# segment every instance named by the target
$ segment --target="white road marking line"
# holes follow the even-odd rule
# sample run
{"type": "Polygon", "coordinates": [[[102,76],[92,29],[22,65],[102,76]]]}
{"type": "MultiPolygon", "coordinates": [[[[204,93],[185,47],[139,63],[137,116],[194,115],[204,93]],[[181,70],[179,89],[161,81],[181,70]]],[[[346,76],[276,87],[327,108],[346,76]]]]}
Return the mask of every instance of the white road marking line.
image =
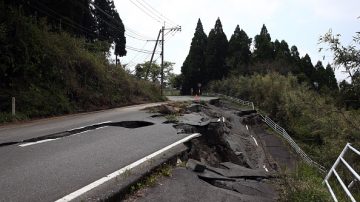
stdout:
{"type": "Polygon", "coordinates": [[[24,147],[33,145],[52,141],[59,139],[60,138],[55,138],[57,139],[47,139],[35,142],[32,142],[18,145],[21,147],[24,147]]]}
{"type": "Polygon", "coordinates": [[[89,130],[85,131],[73,134],[68,137],[75,136],[85,133],[90,132],[92,130],[89,130]]]}
{"type": "Polygon", "coordinates": [[[56,202],[67,202],[72,200],[91,190],[96,187],[118,176],[127,171],[132,169],[141,164],[168,150],[172,148],[193,138],[201,136],[201,134],[197,133],[195,133],[172,144],[149,155],[141,159],[110,174],[74,192],[62,198],[55,201],[56,202]]]}
{"type": "Polygon", "coordinates": [[[258,145],[257,141],[253,136],[253,135],[250,136],[253,138],[253,139],[256,145],[257,147],[258,145]]]}
{"type": "Polygon", "coordinates": [[[90,125],[84,126],[76,128],[74,128],[66,131],[71,131],[76,130],[83,129],[83,128],[95,125],[99,125],[107,123],[111,123],[111,121],[107,121],[103,122],[97,123],[90,125]]]}
{"type": "Polygon", "coordinates": [[[249,130],[248,126],[246,124],[246,129],[249,130]]]}
{"type": "Polygon", "coordinates": [[[102,127],[97,128],[94,130],[96,130],[102,129],[107,127],[109,126],[104,126],[102,127]]]}
{"type": "Polygon", "coordinates": [[[265,164],[264,163],[263,167],[267,173],[268,171],[269,173],[268,169],[267,169],[265,164]]]}
{"type": "Polygon", "coordinates": [[[225,124],[225,117],[222,117],[222,120],[225,124]]]}
{"type": "MultiPolygon", "coordinates": [[[[57,140],[62,138],[56,138],[54,139],[47,139],[34,142],[26,143],[18,145],[21,147],[24,147],[34,145],[43,143],[52,141],[57,140]]],[[[82,134],[88,132],[92,131],[90,130],[86,130],[88,131],[85,131],[73,134],[74,135],[70,135],[70,136],[74,136],[82,134]]],[[[109,126],[105,126],[97,128],[94,130],[102,129],[107,127],[109,126]]],[[[108,123],[111,121],[107,122],[100,123],[98,124],[108,123]]],[[[87,126],[79,128],[78,129],[84,128],[87,126]]],[[[73,128],[72,130],[74,130],[73,128]]]]}

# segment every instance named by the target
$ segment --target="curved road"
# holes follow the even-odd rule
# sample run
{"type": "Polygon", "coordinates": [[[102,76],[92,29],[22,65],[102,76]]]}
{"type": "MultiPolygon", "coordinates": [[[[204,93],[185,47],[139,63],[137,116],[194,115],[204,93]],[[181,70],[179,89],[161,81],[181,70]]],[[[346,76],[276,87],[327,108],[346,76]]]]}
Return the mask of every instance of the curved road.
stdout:
{"type": "MultiPolygon", "coordinates": [[[[12,125],[0,127],[0,163],[0,201],[54,201],[79,189],[107,175],[179,140],[187,136],[178,134],[170,124],[163,124],[164,118],[152,118],[151,115],[142,110],[147,107],[162,104],[156,103],[114,109],[91,113],[67,116],[36,121],[18,125],[12,125]],[[123,121],[146,121],[154,124],[148,126],[136,128],[127,128],[116,126],[103,126],[92,130],[84,131],[55,139],[42,139],[38,141],[10,144],[12,142],[19,142],[23,140],[40,137],[100,123],[117,122],[123,121]]],[[[193,99],[193,97],[172,97],[168,99],[178,101],[193,99]]]]}

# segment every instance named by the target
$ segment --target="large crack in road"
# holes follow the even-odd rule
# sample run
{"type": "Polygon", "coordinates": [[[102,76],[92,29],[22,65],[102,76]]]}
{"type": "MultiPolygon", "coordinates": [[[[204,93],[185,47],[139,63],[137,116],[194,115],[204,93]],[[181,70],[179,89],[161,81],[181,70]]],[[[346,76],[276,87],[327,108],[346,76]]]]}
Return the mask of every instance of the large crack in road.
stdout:
{"type": "Polygon", "coordinates": [[[142,197],[131,197],[127,200],[146,201],[275,201],[278,197],[276,189],[278,181],[277,179],[281,169],[293,168],[296,160],[283,142],[276,136],[267,132],[261,118],[255,110],[242,110],[235,107],[230,103],[225,101],[216,100],[208,104],[192,104],[182,109],[171,106],[157,108],[161,115],[165,107],[166,114],[171,114],[171,110],[179,115],[174,126],[180,133],[202,133],[201,137],[194,139],[187,143],[189,150],[185,156],[186,168],[180,167],[174,168],[172,177],[165,179],[157,186],[142,192],[142,197]]]}
{"type": "Polygon", "coordinates": [[[144,121],[128,121],[114,122],[106,121],[108,122],[104,122],[81,127],[59,132],[46,135],[34,138],[27,139],[16,141],[6,142],[0,143],[0,147],[8,146],[13,145],[24,143],[32,143],[36,142],[53,140],[80,134],[94,130],[100,129],[106,127],[121,127],[131,129],[150,126],[155,124],[150,122],[144,121]]]}

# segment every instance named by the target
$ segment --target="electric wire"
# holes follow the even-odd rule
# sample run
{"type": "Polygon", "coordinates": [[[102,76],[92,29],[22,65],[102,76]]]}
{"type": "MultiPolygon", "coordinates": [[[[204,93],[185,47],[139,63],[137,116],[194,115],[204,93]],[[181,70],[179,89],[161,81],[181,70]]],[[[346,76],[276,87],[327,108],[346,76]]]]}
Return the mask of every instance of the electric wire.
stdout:
{"type": "Polygon", "coordinates": [[[161,24],[162,24],[161,20],[162,21],[161,17],[160,19],[156,17],[155,17],[148,12],[143,8],[137,4],[132,0],[129,0],[130,2],[143,12],[151,18],[157,22],[161,24]]]}
{"type": "Polygon", "coordinates": [[[172,24],[176,26],[177,25],[179,25],[173,21],[165,16],[160,12],[157,10],[152,6],[144,0],[140,0],[143,2],[154,11],[158,13],[158,14],[169,22],[171,23],[169,24],[172,24]]]}

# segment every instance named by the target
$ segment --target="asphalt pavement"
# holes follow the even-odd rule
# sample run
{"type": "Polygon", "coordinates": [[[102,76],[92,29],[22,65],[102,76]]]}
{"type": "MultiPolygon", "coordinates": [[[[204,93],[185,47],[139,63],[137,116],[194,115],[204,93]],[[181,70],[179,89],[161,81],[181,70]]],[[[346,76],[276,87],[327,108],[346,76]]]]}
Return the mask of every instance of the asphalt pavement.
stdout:
{"type": "MultiPolygon", "coordinates": [[[[16,142],[71,130],[101,123],[113,123],[125,121],[142,121],[152,123],[152,125],[136,128],[129,128],[112,125],[108,125],[62,137],[46,139],[36,142],[20,143],[0,146],[0,201],[54,201],[67,195],[111,173],[171,144],[188,136],[180,134],[169,124],[163,124],[165,118],[152,118],[151,114],[144,112],[144,108],[161,104],[156,103],[95,112],[41,120],[20,124],[14,124],[0,127],[0,144],[5,143],[16,142]]],[[[177,97],[176,101],[184,101],[190,99],[177,97]]]]}

